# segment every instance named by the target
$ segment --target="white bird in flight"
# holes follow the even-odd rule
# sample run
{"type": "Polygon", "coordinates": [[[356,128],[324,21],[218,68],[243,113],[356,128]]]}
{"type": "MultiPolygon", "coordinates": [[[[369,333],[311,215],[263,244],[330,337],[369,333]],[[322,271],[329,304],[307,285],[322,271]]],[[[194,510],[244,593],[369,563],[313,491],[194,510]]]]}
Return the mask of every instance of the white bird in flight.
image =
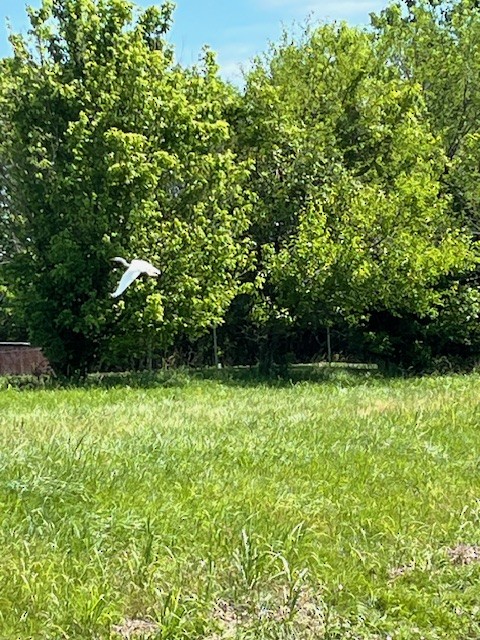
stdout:
{"type": "Polygon", "coordinates": [[[150,276],[155,277],[159,276],[161,272],[149,262],[145,260],[134,259],[129,263],[124,259],[120,257],[115,257],[111,259],[122,264],[127,268],[121,279],[115,292],[111,294],[112,297],[116,297],[123,293],[128,286],[140,275],[144,273],[150,276]]]}

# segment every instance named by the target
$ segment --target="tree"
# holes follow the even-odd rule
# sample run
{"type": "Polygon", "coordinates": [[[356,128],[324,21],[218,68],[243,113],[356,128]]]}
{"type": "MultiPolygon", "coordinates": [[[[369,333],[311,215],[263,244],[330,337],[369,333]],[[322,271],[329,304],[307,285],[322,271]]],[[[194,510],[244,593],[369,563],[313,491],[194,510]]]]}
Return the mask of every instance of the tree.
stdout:
{"type": "Polygon", "coordinates": [[[443,344],[446,352],[465,351],[465,345],[469,346],[471,353],[478,352],[480,344],[475,326],[478,321],[478,242],[480,227],[480,213],[478,195],[478,167],[480,163],[479,125],[480,113],[480,3],[476,0],[416,0],[412,2],[394,3],[372,19],[375,32],[377,49],[385,64],[396,68],[405,81],[420,87],[426,106],[425,117],[431,130],[442,145],[446,159],[440,179],[442,193],[450,199],[450,209],[458,224],[468,229],[474,241],[473,250],[476,255],[472,268],[459,277],[452,276],[444,281],[446,302],[440,306],[426,333],[434,350],[443,344]]]}
{"type": "Polygon", "coordinates": [[[213,55],[206,50],[198,67],[186,71],[173,63],[173,54],[164,37],[171,23],[172,4],[140,11],[134,20],[133,5],[125,0],[44,0],[39,11],[29,10],[31,26],[29,39],[13,36],[14,56],[4,61],[7,78],[3,95],[9,125],[5,154],[9,166],[7,188],[15,216],[13,231],[23,250],[15,256],[13,268],[32,340],[43,347],[51,363],[61,372],[85,369],[96,364],[124,366],[154,347],[163,348],[172,342],[178,331],[197,335],[220,320],[239,287],[237,275],[249,266],[250,244],[247,234],[251,201],[246,183],[248,167],[238,161],[230,148],[230,129],[223,115],[224,107],[238,98],[232,89],[220,81],[213,55]],[[126,299],[114,304],[109,297],[116,277],[109,259],[117,255],[147,257],[163,270],[159,282],[140,281],[125,294],[126,299]]]}
{"type": "MultiPolygon", "coordinates": [[[[465,212],[465,204],[468,209],[468,219],[475,218],[478,225],[478,211],[468,197],[461,185],[466,177],[462,169],[462,159],[467,153],[470,158],[474,148],[475,135],[479,132],[480,110],[480,51],[478,45],[480,38],[480,4],[473,0],[417,0],[407,4],[407,11],[403,11],[400,3],[392,4],[377,16],[372,16],[372,22],[375,29],[378,50],[386,64],[394,65],[405,80],[421,86],[427,109],[426,114],[432,131],[439,137],[448,160],[442,179],[446,190],[453,195],[453,206],[459,217],[465,212]]],[[[466,190],[470,189],[470,180],[467,179],[466,190]]]]}
{"type": "Polygon", "coordinates": [[[14,225],[15,215],[7,188],[8,175],[9,169],[5,151],[5,143],[9,125],[6,115],[4,95],[7,84],[7,76],[3,63],[0,59],[0,125],[3,135],[0,139],[0,341],[15,340],[24,340],[27,333],[24,318],[22,318],[16,303],[16,292],[12,282],[8,277],[10,265],[12,258],[20,249],[19,242],[14,233],[14,225]]]}
{"type": "Polygon", "coordinates": [[[247,79],[244,109],[237,121],[240,139],[256,163],[252,182],[259,199],[258,212],[253,227],[254,237],[261,246],[265,281],[263,301],[277,318],[284,317],[297,326],[325,327],[341,321],[358,325],[376,309],[399,315],[410,313],[425,315],[441,302],[442,292],[438,285],[447,276],[468,270],[473,262],[469,236],[450,213],[450,198],[442,190],[440,181],[447,160],[438,141],[430,131],[421,88],[405,79],[396,66],[385,65],[371,34],[345,25],[326,25],[307,32],[301,42],[284,41],[265,59],[259,60],[247,79]]]}

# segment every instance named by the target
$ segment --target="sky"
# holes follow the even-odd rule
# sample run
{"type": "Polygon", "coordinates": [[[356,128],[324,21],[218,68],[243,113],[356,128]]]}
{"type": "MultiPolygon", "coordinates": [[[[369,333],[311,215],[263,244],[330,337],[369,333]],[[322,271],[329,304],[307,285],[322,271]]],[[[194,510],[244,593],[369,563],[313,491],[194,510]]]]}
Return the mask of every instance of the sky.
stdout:
{"type": "MultiPolygon", "coordinates": [[[[246,68],[254,56],[267,50],[269,42],[277,42],[283,30],[302,25],[308,17],[318,22],[344,20],[351,24],[369,24],[369,12],[378,11],[388,4],[388,0],[177,0],[172,30],[168,38],[174,46],[177,60],[186,66],[196,62],[204,45],[209,45],[217,54],[222,76],[235,83],[241,84],[241,69],[246,68]]],[[[0,0],[0,58],[11,54],[8,38],[8,23],[14,32],[26,32],[29,25],[25,9],[26,3],[38,9],[42,0],[0,0]]],[[[157,3],[153,0],[136,0],[135,4],[141,8],[157,3]]]]}

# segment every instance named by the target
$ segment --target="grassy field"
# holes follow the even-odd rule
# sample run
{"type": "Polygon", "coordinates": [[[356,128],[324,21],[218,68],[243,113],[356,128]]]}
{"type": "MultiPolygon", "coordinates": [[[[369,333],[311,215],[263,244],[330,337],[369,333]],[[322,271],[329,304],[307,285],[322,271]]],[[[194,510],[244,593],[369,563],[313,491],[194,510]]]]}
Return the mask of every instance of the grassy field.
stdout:
{"type": "Polygon", "coordinates": [[[87,387],[21,390],[4,384],[0,394],[0,639],[207,638],[446,639],[480,638],[480,502],[480,375],[385,380],[367,371],[325,373],[316,381],[266,383],[231,378],[203,379],[182,374],[150,380],[97,381],[87,387]]]}

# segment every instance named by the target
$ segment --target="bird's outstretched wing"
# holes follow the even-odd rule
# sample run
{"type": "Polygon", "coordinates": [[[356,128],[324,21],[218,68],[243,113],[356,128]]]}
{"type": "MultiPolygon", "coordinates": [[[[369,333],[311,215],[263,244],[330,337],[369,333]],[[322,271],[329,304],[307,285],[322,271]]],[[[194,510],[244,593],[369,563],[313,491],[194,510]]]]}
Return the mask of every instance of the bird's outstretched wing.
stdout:
{"type": "Polygon", "coordinates": [[[137,269],[133,269],[129,268],[123,275],[120,281],[116,290],[112,295],[112,297],[116,297],[120,295],[141,273],[141,271],[137,269]]]}

